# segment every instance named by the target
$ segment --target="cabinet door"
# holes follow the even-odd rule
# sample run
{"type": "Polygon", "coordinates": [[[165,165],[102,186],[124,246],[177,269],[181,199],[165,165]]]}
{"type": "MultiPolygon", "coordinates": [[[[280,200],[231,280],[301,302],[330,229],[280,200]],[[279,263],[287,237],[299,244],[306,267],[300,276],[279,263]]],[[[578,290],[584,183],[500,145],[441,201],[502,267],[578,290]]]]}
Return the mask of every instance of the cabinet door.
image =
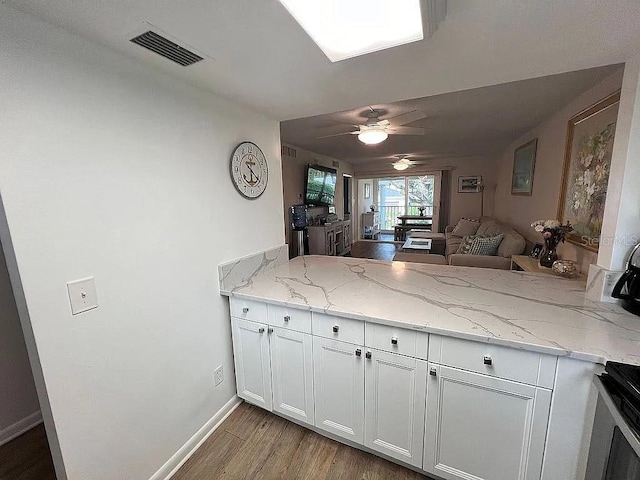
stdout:
{"type": "Polygon", "coordinates": [[[365,446],[394,458],[421,468],[423,460],[423,447],[426,392],[427,362],[396,354],[374,350],[366,352],[365,369],[365,446]]]}
{"type": "Polygon", "coordinates": [[[273,328],[270,338],[271,361],[273,385],[273,409],[305,423],[314,425],[313,370],[312,339],[311,335],[282,328],[273,328]]]}
{"type": "Polygon", "coordinates": [[[546,389],[430,363],[427,390],[427,416],[425,438],[424,470],[445,479],[524,480],[540,480],[545,436],[549,415],[551,391],[546,389]]]}
{"type": "Polygon", "coordinates": [[[357,443],[363,444],[364,402],[364,356],[361,346],[319,337],[313,337],[313,358],[316,417],[315,425],[324,430],[357,443]]]}
{"type": "Polygon", "coordinates": [[[272,396],[271,373],[269,350],[269,342],[266,325],[236,318],[232,318],[232,326],[234,358],[238,396],[251,403],[271,411],[272,407],[272,396]]]}
{"type": "Polygon", "coordinates": [[[335,255],[335,232],[332,228],[331,230],[326,231],[326,255],[331,256],[335,255]]]}

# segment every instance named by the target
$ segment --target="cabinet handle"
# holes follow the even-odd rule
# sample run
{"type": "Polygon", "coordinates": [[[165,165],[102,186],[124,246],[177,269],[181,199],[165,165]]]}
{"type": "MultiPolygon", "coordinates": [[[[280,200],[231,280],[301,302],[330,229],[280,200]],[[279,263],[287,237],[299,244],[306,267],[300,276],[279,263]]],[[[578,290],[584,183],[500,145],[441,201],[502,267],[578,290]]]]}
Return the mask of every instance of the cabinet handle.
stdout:
{"type": "Polygon", "coordinates": [[[429,371],[429,374],[432,376],[436,377],[437,375],[437,371],[435,367],[431,367],[429,371]]]}
{"type": "Polygon", "coordinates": [[[338,325],[334,325],[333,327],[333,331],[334,333],[338,333],[339,329],[339,326],[338,325]]]}
{"type": "Polygon", "coordinates": [[[270,327],[267,329],[267,333],[269,334],[273,333],[274,329],[270,327]]]}
{"type": "Polygon", "coordinates": [[[245,314],[249,312],[249,307],[243,307],[242,312],[243,310],[244,315],[245,314]]]}
{"type": "Polygon", "coordinates": [[[391,340],[391,344],[393,345],[397,345],[398,343],[398,337],[396,336],[392,336],[391,340]]]}
{"type": "Polygon", "coordinates": [[[365,356],[367,359],[371,359],[372,357],[372,353],[369,349],[365,354],[365,356]]]}
{"type": "Polygon", "coordinates": [[[355,354],[356,356],[360,357],[362,353],[361,349],[356,349],[355,354]]]}
{"type": "Polygon", "coordinates": [[[262,334],[263,332],[264,334],[265,328],[261,327],[258,329],[258,333],[262,334]]]}
{"type": "Polygon", "coordinates": [[[492,359],[490,355],[486,355],[483,357],[483,361],[484,365],[492,366],[492,359]]]}
{"type": "Polygon", "coordinates": [[[287,316],[284,316],[284,320],[285,322],[289,322],[291,318],[288,314],[287,316]]]}

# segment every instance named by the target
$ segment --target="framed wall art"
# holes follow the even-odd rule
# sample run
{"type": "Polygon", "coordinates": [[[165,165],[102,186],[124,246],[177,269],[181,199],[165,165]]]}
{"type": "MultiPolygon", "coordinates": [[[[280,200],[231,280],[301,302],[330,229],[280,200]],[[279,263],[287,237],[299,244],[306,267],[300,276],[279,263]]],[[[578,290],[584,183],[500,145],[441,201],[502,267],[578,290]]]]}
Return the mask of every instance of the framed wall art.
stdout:
{"type": "Polygon", "coordinates": [[[537,147],[537,138],[517,148],[514,153],[511,195],[521,195],[532,196],[533,182],[537,147]]]}
{"type": "Polygon", "coordinates": [[[568,123],[566,149],[558,214],[558,218],[562,223],[569,221],[575,229],[567,236],[567,240],[592,251],[598,251],[604,213],[620,95],[619,90],[571,118],[568,123]]]}
{"type": "Polygon", "coordinates": [[[477,175],[475,176],[458,176],[458,193],[476,193],[481,191],[482,176],[477,175]]]}
{"type": "Polygon", "coordinates": [[[364,198],[367,199],[371,198],[371,184],[367,183],[365,183],[364,186],[364,198]]]}

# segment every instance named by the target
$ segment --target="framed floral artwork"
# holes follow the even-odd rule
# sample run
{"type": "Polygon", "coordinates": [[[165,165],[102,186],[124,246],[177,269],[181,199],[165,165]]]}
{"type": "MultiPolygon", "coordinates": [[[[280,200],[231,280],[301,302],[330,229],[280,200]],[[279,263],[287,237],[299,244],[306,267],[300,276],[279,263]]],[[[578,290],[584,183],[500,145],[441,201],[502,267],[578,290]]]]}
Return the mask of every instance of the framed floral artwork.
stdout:
{"type": "Polygon", "coordinates": [[[514,153],[514,157],[511,195],[523,195],[532,196],[533,180],[537,146],[537,138],[517,148],[514,153]]]}
{"type": "Polygon", "coordinates": [[[567,236],[567,240],[592,251],[598,251],[605,206],[620,95],[619,90],[571,118],[568,123],[566,148],[558,215],[558,219],[562,222],[569,221],[575,229],[567,236]]]}

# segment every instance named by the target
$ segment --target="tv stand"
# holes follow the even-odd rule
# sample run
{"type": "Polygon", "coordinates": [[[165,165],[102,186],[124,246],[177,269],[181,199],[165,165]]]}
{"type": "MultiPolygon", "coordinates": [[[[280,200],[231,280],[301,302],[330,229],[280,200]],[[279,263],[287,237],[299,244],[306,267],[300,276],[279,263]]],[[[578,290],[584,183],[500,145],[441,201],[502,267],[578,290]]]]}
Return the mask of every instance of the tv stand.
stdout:
{"type": "Polygon", "coordinates": [[[319,255],[338,256],[348,254],[351,250],[352,239],[351,228],[351,220],[338,221],[318,226],[308,226],[309,238],[309,253],[313,255],[319,255]]]}

